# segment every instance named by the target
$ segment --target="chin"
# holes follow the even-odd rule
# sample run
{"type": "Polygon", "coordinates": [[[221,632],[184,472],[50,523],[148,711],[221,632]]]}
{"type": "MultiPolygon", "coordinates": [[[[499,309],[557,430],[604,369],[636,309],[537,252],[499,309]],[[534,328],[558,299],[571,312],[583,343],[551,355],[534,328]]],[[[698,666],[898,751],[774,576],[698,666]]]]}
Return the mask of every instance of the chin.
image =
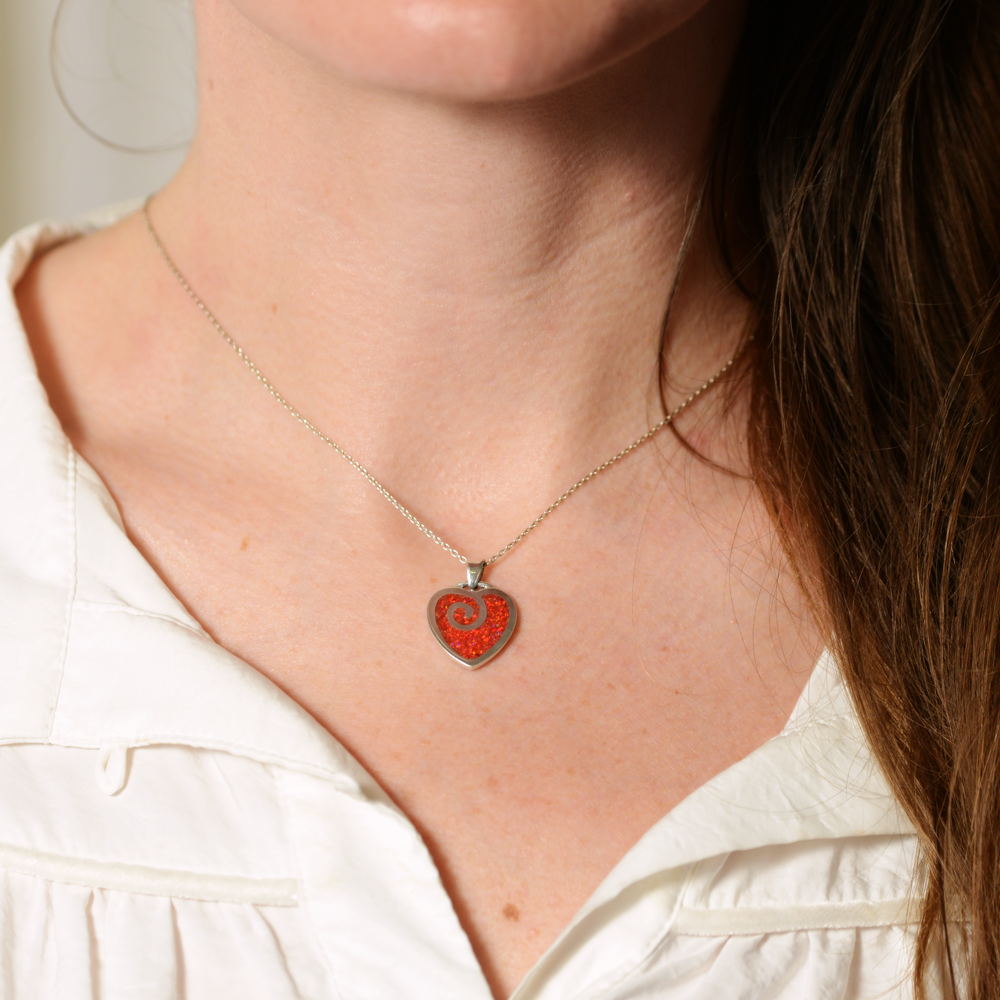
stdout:
{"type": "Polygon", "coordinates": [[[351,82],[430,97],[471,102],[512,100],[555,91],[609,66],[679,27],[714,0],[199,0],[202,7],[228,7],[278,43],[351,82]]]}

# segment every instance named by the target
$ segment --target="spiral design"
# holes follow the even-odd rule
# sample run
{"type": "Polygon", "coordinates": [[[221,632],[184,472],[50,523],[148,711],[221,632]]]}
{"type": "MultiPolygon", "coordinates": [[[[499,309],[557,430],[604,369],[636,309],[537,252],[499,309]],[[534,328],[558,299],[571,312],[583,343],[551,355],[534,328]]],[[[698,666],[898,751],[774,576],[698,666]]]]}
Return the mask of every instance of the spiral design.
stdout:
{"type": "Polygon", "coordinates": [[[446,615],[448,623],[453,627],[461,631],[472,631],[479,628],[485,623],[488,613],[486,602],[480,595],[470,591],[462,600],[449,605],[446,615]],[[459,622],[455,616],[458,609],[462,609],[463,617],[467,619],[474,613],[476,618],[471,622],[459,622]]]}

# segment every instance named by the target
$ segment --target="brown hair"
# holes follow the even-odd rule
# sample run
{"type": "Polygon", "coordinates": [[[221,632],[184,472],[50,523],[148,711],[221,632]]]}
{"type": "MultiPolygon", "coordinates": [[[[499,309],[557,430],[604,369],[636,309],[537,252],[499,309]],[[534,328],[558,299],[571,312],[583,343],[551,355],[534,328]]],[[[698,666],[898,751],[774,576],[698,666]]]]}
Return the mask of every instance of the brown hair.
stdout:
{"type": "Polygon", "coordinates": [[[975,0],[750,0],[747,30],[733,73],[716,164],[716,219],[735,274],[759,305],[759,323],[749,359],[753,401],[750,434],[752,467],[802,576],[810,580],[866,734],[893,789],[919,832],[927,880],[914,969],[919,996],[939,973],[950,988],[974,1000],[1000,997],[1000,411],[1000,4],[975,0]]]}

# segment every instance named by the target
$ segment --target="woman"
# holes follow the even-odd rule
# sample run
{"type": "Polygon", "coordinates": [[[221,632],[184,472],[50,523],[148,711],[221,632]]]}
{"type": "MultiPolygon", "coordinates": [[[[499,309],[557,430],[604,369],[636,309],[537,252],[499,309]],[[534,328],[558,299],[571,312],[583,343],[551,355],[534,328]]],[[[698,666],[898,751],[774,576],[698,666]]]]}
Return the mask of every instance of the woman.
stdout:
{"type": "Polygon", "coordinates": [[[5,439],[3,826],[5,997],[853,997],[960,989],[971,998],[997,997],[996,696],[995,316],[1000,195],[996,178],[997,26],[994,10],[933,0],[803,6],[733,0],[496,0],[492,3],[197,0],[201,120],[183,169],[149,204],[103,228],[51,227],[19,235],[3,258],[16,297],[4,307],[5,439]],[[575,493],[515,544],[525,526],[576,483],[575,493]],[[619,456],[670,413],[677,423],[619,456]]]}

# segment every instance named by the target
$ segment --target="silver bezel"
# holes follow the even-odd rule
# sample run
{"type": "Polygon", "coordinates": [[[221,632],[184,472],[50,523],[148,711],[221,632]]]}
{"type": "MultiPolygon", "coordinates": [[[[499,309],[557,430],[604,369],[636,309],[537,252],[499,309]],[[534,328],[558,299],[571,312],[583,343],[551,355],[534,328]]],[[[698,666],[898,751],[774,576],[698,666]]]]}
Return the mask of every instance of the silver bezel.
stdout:
{"type": "Polygon", "coordinates": [[[507,626],[495,644],[483,654],[472,660],[465,660],[449,646],[439,631],[435,616],[436,605],[439,599],[445,595],[470,590],[465,585],[445,588],[435,593],[428,602],[427,615],[430,631],[441,647],[453,659],[462,666],[470,670],[474,670],[482,666],[499,653],[506,645],[516,627],[517,619],[517,607],[512,598],[504,592],[491,586],[479,586],[474,593],[484,596],[491,594],[499,596],[506,601],[510,614],[507,626]]]}

